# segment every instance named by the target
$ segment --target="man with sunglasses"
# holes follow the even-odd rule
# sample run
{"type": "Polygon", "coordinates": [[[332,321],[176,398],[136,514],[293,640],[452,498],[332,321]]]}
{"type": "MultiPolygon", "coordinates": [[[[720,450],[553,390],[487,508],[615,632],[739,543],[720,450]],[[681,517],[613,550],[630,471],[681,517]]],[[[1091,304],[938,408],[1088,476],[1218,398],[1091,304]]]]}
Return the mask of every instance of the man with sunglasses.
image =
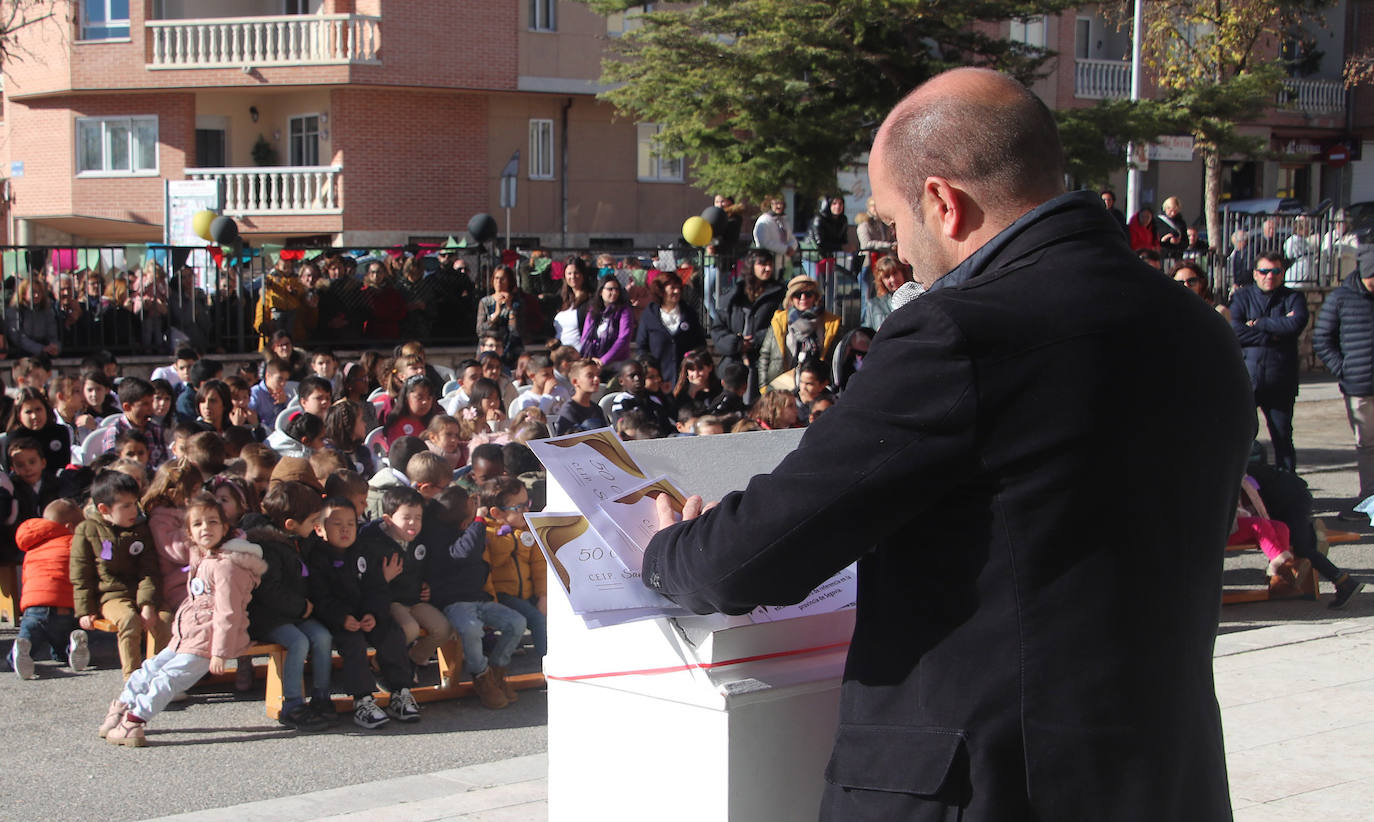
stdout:
{"type": "Polygon", "coordinates": [[[1277,251],[1259,254],[1253,273],[1255,282],[1238,290],[1231,302],[1231,322],[1242,348],[1256,403],[1263,415],[1274,447],[1275,467],[1288,471],[1296,471],[1296,457],[1293,442],[1292,419],[1298,388],[1299,365],[1298,338],[1308,322],[1308,312],[1304,295],[1284,285],[1285,260],[1277,251]]]}

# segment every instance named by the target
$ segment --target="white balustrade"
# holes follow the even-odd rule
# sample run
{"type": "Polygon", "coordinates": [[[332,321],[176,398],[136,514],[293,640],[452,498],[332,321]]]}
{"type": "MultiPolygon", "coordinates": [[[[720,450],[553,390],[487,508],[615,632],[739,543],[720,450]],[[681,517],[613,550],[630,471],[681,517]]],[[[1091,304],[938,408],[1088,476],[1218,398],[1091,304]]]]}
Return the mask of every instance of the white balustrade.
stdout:
{"type": "Polygon", "coordinates": [[[336,214],[342,212],[339,191],[342,167],[336,166],[282,166],[219,168],[189,168],[184,171],[188,180],[222,180],[223,213],[233,215],[281,215],[336,214]]]}
{"type": "Polygon", "coordinates": [[[1092,99],[1123,98],[1129,97],[1131,88],[1130,63],[1121,60],[1075,59],[1075,96],[1079,98],[1092,99]]]}
{"type": "Polygon", "coordinates": [[[203,19],[151,20],[145,22],[151,41],[150,69],[193,69],[346,64],[380,64],[380,17],[351,14],[297,15],[203,19]]]}
{"type": "Polygon", "coordinates": [[[1294,109],[1307,114],[1335,114],[1344,112],[1346,108],[1346,89],[1341,81],[1314,79],[1286,79],[1283,88],[1279,93],[1279,106],[1294,109]]]}

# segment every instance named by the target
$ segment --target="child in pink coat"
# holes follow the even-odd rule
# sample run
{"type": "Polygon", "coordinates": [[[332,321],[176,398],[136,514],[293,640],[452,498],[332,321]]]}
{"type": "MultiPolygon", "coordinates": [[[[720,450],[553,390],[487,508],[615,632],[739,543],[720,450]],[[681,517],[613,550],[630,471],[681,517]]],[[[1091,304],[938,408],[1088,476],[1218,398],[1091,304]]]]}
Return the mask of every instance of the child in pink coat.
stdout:
{"type": "Polygon", "coordinates": [[[187,530],[191,545],[193,569],[188,586],[188,595],[176,612],[171,643],[131,675],[118,698],[112,702],[99,735],[114,744],[136,747],[146,746],[144,724],[164,708],[176,694],[187,690],[208,672],[223,674],[226,659],[233,659],[249,646],[247,606],[252,592],[267,568],[259,545],[231,537],[221,504],[211,495],[202,491],[188,502],[186,512],[187,530]]]}
{"type": "Polygon", "coordinates": [[[1290,534],[1288,526],[1282,522],[1271,518],[1260,496],[1258,482],[1247,474],[1241,482],[1243,496],[1238,508],[1235,529],[1228,539],[1228,545],[1240,545],[1255,542],[1269,560],[1267,572],[1270,577],[1280,577],[1292,585],[1299,586],[1312,567],[1309,560],[1296,558],[1290,549],[1290,534]]]}
{"type": "Polygon", "coordinates": [[[183,458],[176,458],[159,467],[141,500],[158,553],[161,576],[159,595],[162,610],[173,614],[187,595],[187,583],[192,561],[192,551],[186,528],[186,504],[203,486],[203,477],[196,465],[183,458]]]}

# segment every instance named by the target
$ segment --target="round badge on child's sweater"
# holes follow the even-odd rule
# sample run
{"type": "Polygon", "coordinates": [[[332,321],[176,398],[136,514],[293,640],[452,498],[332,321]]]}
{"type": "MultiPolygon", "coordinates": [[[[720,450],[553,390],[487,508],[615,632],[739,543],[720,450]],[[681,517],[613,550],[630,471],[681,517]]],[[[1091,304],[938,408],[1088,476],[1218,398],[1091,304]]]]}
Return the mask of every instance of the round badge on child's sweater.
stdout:
{"type": "Polygon", "coordinates": [[[200,578],[194,578],[190,584],[190,591],[193,596],[198,596],[203,595],[206,591],[205,582],[200,578]]]}
{"type": "Polygon", "coordinates": [[[531,532],[527,531],[521,533],[520,538],[521,541],[526,547],[534,546],[535,540],[531,532]]]}
{"type": "Polygon", "coordinates": [[[50,450],[56,452],[62,449],[62,444],[59,440],[54,440],[49,443],[50,450]]]}
{"type": "Polygon", "coordinates": [[[136,556],[142,553],[144,549],[144,543],[140,541],[134,541],[129,548],[129,554],[132,556],[136,556]]]}
{"type": "Polygon", "coordinates": [[[367,563],[365,557],[360,556],[357,560],[357,568],[359,573],[366,573],[367,567],[367,563]]]}
{"type": "Polygon", "coordinates": [[[413,553],[414,557],[417,561],[424,560],[427,554],[427,549],[425,545],[420,544],[415,547],[413,553]]]}
{"type": "Polygon", "coordinates": [[[403,433],[408,436],[413,435],[414,431],[414,426],[408,423],[402,426],[403,433]]]}

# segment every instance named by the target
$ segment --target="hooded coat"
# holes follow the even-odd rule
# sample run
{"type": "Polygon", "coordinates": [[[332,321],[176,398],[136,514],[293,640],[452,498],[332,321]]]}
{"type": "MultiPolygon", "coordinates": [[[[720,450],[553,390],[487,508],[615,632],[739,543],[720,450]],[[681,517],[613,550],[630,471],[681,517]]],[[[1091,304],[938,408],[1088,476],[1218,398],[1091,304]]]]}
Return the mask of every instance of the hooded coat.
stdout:
{"type": "Polygon", "coordinates": [[[235,658],[250,645],[248,607],[252,592],[268,569],[260,546],[243,539],[230,539],[220,546],[219,551],[207,554],[196,549],[195,570],[187,585],[187,595],[175,614],[169,647],[174,653],[225,659],[235,658]]]}
{"type": "Polygon", "coordinates": [[[25,553],[23,568],[23,581],[20,606],[21,610],[38,606],[73,608],[73,590],[69,573],[73,533],[58,523],[36,517],[20,523],[15,535],[15,541],[19,550],[25,553]]]}

